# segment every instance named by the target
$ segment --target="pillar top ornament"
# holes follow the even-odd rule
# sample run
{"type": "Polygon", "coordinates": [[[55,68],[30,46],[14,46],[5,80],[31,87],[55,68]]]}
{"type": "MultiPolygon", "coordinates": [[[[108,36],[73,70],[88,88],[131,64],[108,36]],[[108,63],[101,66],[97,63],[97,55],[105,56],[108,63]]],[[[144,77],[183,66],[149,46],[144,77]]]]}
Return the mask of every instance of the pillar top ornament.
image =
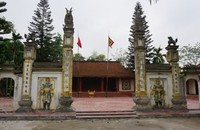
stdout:
{"type": "Polygon", "coordinates": [[[166,58],[169,63],[173,63],[171,62],[175,63],[179,61],[179,57],[178,50],[177,50],[179,46],[177,45],[176,44],[178,40],[176,37],[175,41],[171,36],[169,37],[168,38],[168,46],[166,47],[167,53],[167,57],[166,58]]]}
{"type": "Polygon", "coordinates": [[[24,42],[25,46],[24,53],[24,59],[25,59],[29,60],[27,59],[35,60],[36,59],[36,55],[37,41],[35,41],[35,35],[31,34],[26,35],[25,33],[26,42],[24,42]]]}
{"type": "Polygon", "coordinates": [[[69,11],[66,7],[66,13],[64,21],[65,25],[64,23],[64,29],[63,27],[64,32],[66,35],[67,37],[68,34],[72,34],[74,31],[73,25],[74,27],[73,22],[72,9],[71,7],[69,11]]]}
{"type": "Polygon", "coordinates": [[[24,42],[25,46],[28,47],[32,47],[37,48],[37,41],[35,40],[36,38],[36,34],[34,33],[30,33],[28,34],[24,34],[24,36],[26,40],[26,42],[24,42]]]}
{"type": "Polygon", "coordinates": [[[167,45],[166,50],[171,50],[171,49],[175,51],[177,50],[179,46],[175,44],[179,41],[178,40],[177,38],[175,39],[173,39],[170,35],[168,38],[168,47],[167,45]]]}

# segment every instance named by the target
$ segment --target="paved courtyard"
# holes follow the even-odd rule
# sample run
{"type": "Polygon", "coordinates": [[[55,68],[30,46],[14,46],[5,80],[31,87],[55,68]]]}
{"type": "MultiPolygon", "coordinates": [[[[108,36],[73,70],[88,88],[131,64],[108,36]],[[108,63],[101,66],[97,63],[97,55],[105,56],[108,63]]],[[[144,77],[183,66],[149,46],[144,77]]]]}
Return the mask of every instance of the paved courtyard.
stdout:
{"type": "MultiPolygon", "coordinates": [[[[134,104],[132,97],[94,97],[92,98],[74,98],[73,106],[76,110],[77,111],[116,111],[133,110],[131,109],[135,106],[135,102],[134,104]]],[[[13,111],[13,109],[12,105],[13,99],[11,98],[0,98],[0,111],[13,111]]],[[[188,109],[200,109],[199,103],[198,96],[187,97],[187,105],[188,109]]]]}
{"type": "Polygon", "coordinates": [[[120,111],[131,110],[134,105],[135,107],[135,103],[134,103],[132,98],[128,97],[107,97],[109,98],[104,97],[104,98],[95,97],[93,98],[74,98],[74,102],[73,105],[77,112],[78,111],[120,111]]]}
{"type": "MultiPolygon", "coordinates": [[[[31,121],[25,120],[0,120],[0,130],[56,130],[54,129],[61,130],[105,130],[146,130],[144,129],[153,130],[198,130],[200,127],[200,120],[198,116],[193,116],[189,118],[184,118],[173,116],[174,117],[162,118],[123,118],[99,119],[81,119],[59,120],[50,120],[52,121],[42,120],[31,121]]],[[[74,98],[73,107],[78,111],[121,111],[132,110],[132,107],[135,105],[131,97],[125,97],[105,98],[101,98],[96,97],[92,98],[74,98]]],[[[187,105],[189,109],[195,109],[191,112],[197,111],[198,115],[200,112],[198,98],[191,97],[187,99],[188,103],[187,105]]],[[[6,98],[0,98],[0,105],[1,111],[12,110],[12,99],[6,98]]],[[[149,114],[153,117],[154,112],[149,114]]],[[[22,114],[18,116],[23,116],[22,114]]],[[[167,114],[169,113],[164,113],[167,114]]]]}

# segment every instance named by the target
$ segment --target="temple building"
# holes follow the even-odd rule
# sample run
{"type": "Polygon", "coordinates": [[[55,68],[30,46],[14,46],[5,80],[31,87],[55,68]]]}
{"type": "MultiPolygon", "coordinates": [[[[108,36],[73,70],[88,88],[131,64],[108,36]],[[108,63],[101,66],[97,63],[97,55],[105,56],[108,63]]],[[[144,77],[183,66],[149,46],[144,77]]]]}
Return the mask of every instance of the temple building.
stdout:
{"type": "Polygon", "coordinates": [[[124,68],[119,62],[115,61],[108,61],[110,62],[102,61],[97,62],[87,61],[82,61],[80,62],[74,62],[73,71],[73,95],[77,97],[78,96],[83,97],[81,96],[86,96],[88,95],[88,91],[95,91],[95,96],[131,96],[134,90],[134,73],[129,70],[124,68]]]}

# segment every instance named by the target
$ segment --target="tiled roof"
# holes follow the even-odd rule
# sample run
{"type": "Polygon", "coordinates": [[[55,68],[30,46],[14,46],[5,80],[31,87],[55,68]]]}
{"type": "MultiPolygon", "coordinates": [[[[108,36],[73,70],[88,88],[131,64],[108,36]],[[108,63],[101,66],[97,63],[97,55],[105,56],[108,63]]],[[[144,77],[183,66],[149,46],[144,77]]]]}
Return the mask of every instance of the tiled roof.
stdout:
{"type": "Polygon", "coordinates": [[[129,70],[124,68],[119,62],[115,62],[111,61],[107,63],[106,61],[95,62],[91,61],[79,61],[81,62],[74,61],[73,64],[73,77],[122,77],[127,78],[134,77],[134,73],[129,70]]]}

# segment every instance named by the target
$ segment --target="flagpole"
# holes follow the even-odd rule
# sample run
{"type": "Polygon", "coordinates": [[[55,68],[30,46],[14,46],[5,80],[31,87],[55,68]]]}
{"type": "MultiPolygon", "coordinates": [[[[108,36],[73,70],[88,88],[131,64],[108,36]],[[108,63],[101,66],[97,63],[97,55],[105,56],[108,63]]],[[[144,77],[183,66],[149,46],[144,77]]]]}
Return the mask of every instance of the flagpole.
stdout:
{"type": "MultiPolygon", "coordinates": [[[[79,63],[80,57],[78,57],[78,68],[77,66],[78,72],[78,97],[80,97],[80,80],[79,77],[80,79],[79,74],[79,63]]],[[[78,48],[78,56],[80,56],[79,51],[79,45],[78,48]]],[[[79,31],[78,33],[78,39],[79,37],[79,31]]]]}
{"type": "Polygon", "coordinates": [[[108,38],[107,51],[107,71],[106,84],[106,96],[107,98],[107,94],[108,84],[108,72],[109,66],[108,68],[109,56],[109,36],[108,34],[108,38]]]}
{"type": "MultiPolygon", "coordinates": [[[[107,70],[108,72],[108,67],[109,55],[109,43],[108,42],[108,44],[107,51],[107,70]]],[[[109,37],[108,36],[108,41],[109,42],[109,37]]]]}
{"type": "Polygon", "coordinates": [[[108,35],[108,45],[107,58],[107,78],[106,91],[106,98],[107,96],[108,85],[109,83],[108,84],[109,77],[108,79],[109,71],[109,47],[113,47],[112,46],[114,42],[113,41],[109,36],[109,33],[108,35]]]}

